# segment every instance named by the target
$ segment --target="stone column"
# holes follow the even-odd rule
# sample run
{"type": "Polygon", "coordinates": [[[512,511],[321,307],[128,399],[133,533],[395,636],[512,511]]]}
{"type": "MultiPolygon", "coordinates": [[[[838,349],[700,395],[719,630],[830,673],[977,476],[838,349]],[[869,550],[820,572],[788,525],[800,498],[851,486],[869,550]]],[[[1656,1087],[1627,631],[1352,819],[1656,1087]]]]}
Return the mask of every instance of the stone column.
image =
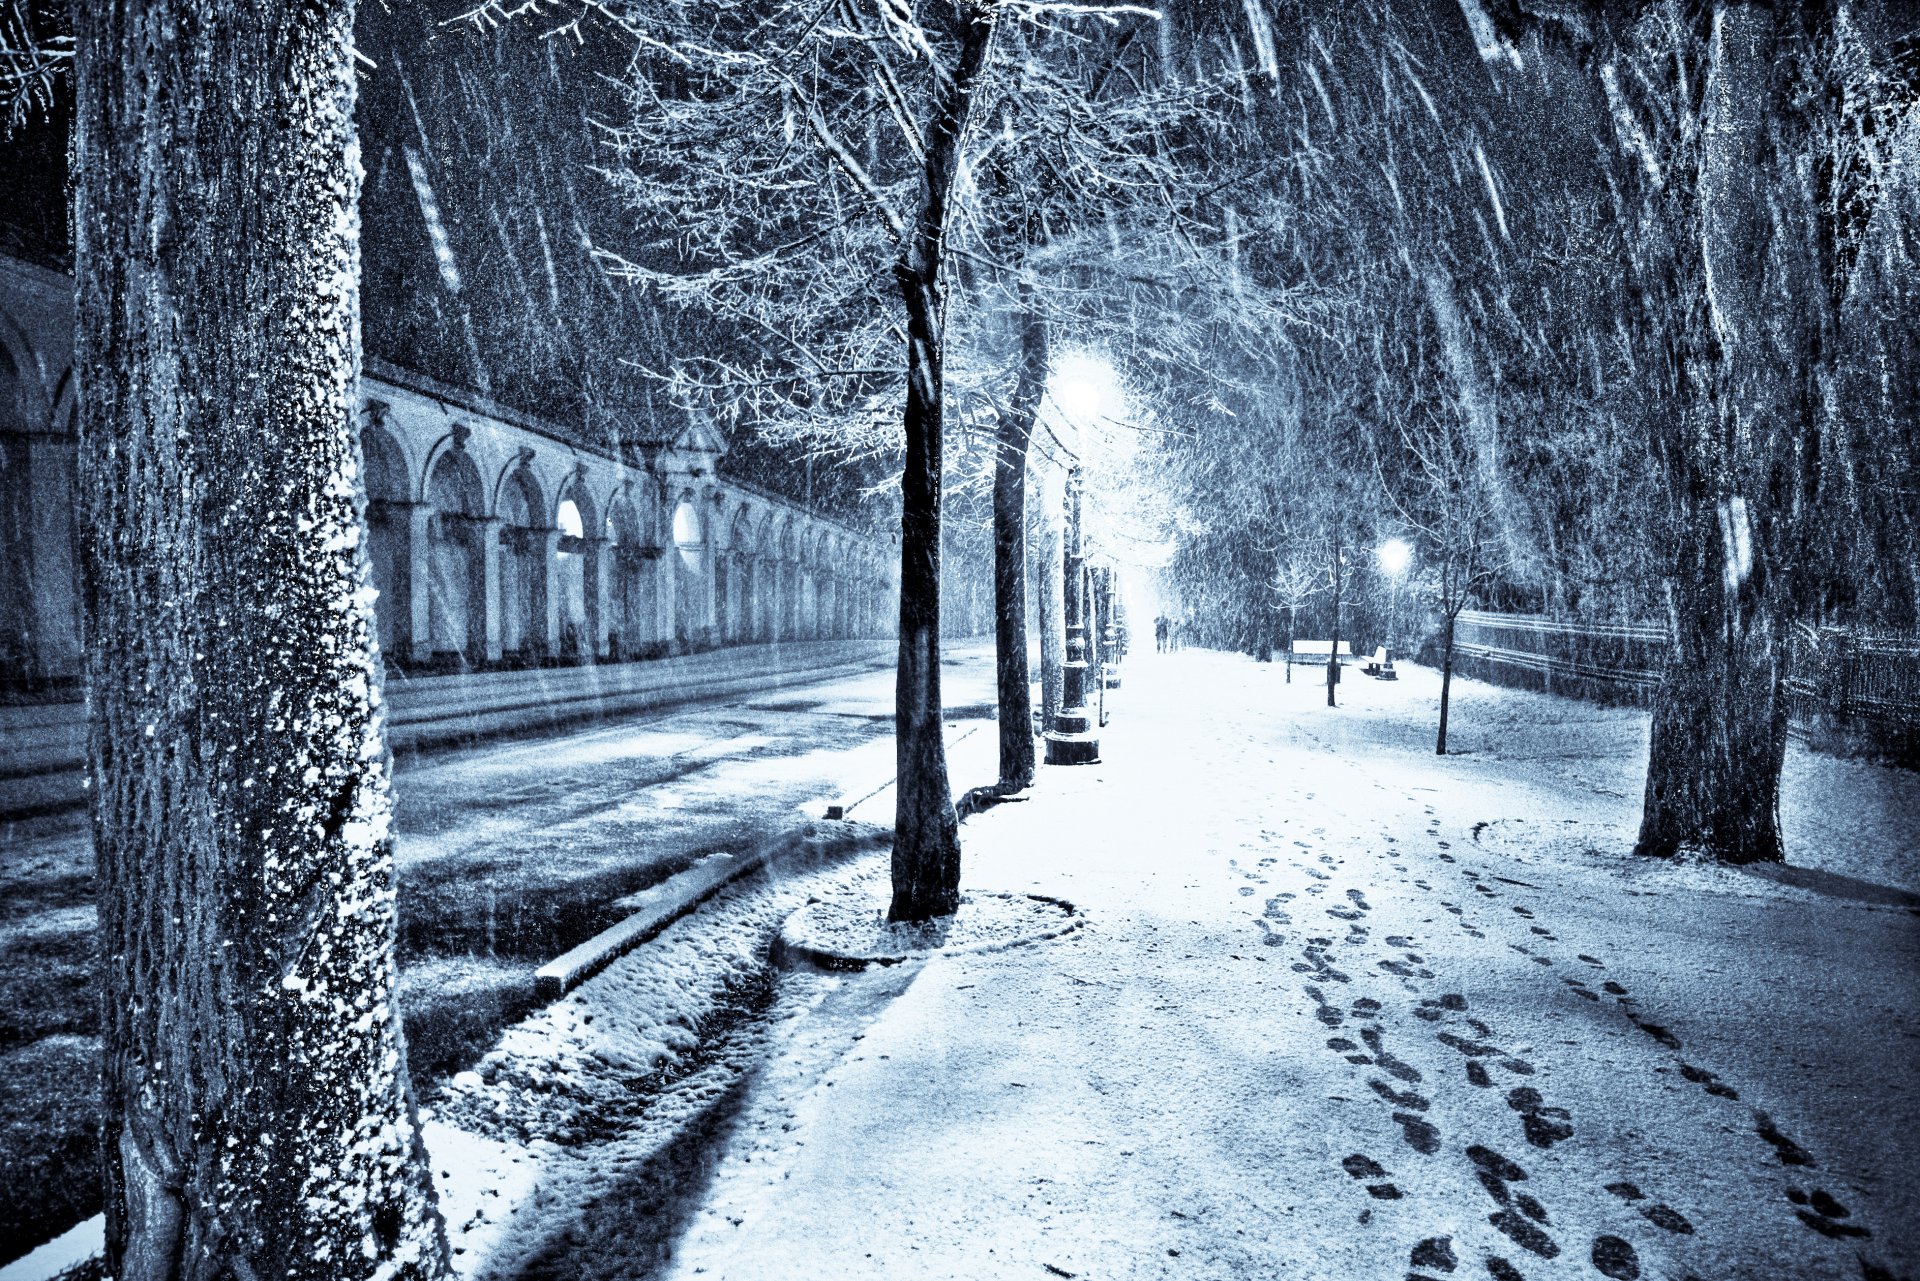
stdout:
{"type": "Polygon", "coordinates": [[[605,537],[593,537],[582,540],[586,583],[587,617],[590,652],[597,660],[610,656],[611,623],[608,615],[610,595],[609,575],[611,563],[609,545],[605,537]]]}
{"type": "Polygon", "coordinates": [[[471,518],[471,527],[480,539],[483,587],[480,604],[483,620],[483,658],[487,663],[498,663],[503,655],[503,609],[500,561],[502,520],[498,517],[471,518]]]}
{"type": "Polygon", "coordinates": [[[719,573],[718,519],[713,515],[716,506],[703,494],[697,502],[702,511],[703,519],[701,554],[703,570],[699,606],[694,632],[697,638],[708,644],[717,643],[721,638],[716,635],[718,612],[716,607],[719,573]]]}
{"type": "Polygon", "coordinates": [[[397,511],[404,510],[408,531],[408,612],[407,655],[417,662],[425,662],[432,657],[431,610],[432,577],[430,529],[434,510],[428,503],[389,504],[397,511]]]}
{"type": "Polygon", "coordinates": [[[30,473],[26,485],[31,504],[30,556],[25,575],[32,586],[32,664],[41,674],[58,677],[78,676],[82,669],[79,580],[74,538],[76,438],[67,434],[35,433],[26,437],[30,473]]]}
{"type": "Polygon", "coordinates": [[[557,528],[538,528],[527,531],[530,546],[536,551],[539,563],[536,571],[533,607],[533,628],[543,654],[550,657],[560,654],[560,588],[558,566],[558,545],[563,533],[557,528]]]}
{"type": "Polygon", "coordinates": [[[655,637],[671,649],[677,642],[676,630],[679,552],[671,537],[670,527],[662,551],[652,562],[652,571],[655,575],[655,637]]]}
{"type": "Polygon", "coordinates": [[[785,566],[778,555],[770,555],[766,560],[766,640],[774,641],[785,640],[780,627],[780,594],[785,586],[785,566]]]}

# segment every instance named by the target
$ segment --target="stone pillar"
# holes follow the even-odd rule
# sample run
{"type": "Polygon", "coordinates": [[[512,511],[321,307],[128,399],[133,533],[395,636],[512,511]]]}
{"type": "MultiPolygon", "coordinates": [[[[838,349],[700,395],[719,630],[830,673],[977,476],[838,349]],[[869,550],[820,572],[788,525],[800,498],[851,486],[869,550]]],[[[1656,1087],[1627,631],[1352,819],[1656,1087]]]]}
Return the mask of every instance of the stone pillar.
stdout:
{"type": "Polygon", "coordinates": [[[727,615],[730,633],[727,639],[735,644],[749,639],[749,629],[747,624],[748,596],[748,559],[736,548],[728,552],[729,562],[727,615]]]}
{"type": "Polygon", "coordinates": [[[778,564],[776,558],[766,554],[760,558],[759,570],[756,580],[756,590],[758,594],[759,628],[760,640],[768,642],[777,639],[778,564]]]}
{"type": "Polygon", "coordinates": [[[697,624],[693,631],[696,638],[708,644],[718,643],[721,638],[716,635],[718,612],[716,605],[719,575],[718,561],[721,554],[718,547],[716,521],[711,515],[714,504],[702,501],[701,505],[709,513],[704,520],[701,560],[703,568],[697,624]]]}
{"type": "Polygon", "coordinates": [[[738,574],[739,611],[738,616],[739,638],[742,644],[751,644],[757,639],[755,605],[756,558],[748,554],[742,553],[737,556],[738,574]]]}
{"type": "Polygon", "coordinates": [[[609,616],[611,555],[608,541],[603,537],[593,537],[582,540],[586,582],[587,624],[590,635],[590,652],[597,659],[607,658],[611,653],[610,638],[612,627],[609,616]]]}
{"type": "Polygon", "coordinates": [[[417,663],[431,659],[433,649],[431,610],[432,578],[431,553],[431,521],[435,511],[428,503],[389,504],[399,513],[403,511],[408,530],[408,600],[407,655],[417,663]]]}
{"type": "Polygon", "coordinates": [[[480,540],[483,588],[480,603],[483,621],[483,658],[488,663],[498,663],[503,655],[503,605],[500,561],[502,521],[499,517],[472,518],[471,524],[480,540]]]}
{"type": "Polygon", "coordinates": [[[563,533],[557,528],[536,528],[526,532],[530,547],[534,549],[539,562],[534,576],[533,626],[542,654],[550,657],[560,654],[560,622],[561,618],[558,546],[563,533]]]}
{"type": "Polygon", "coordinates": [[[671,648],[677,641],[675,623],[677,615],[678,565],[678,547],[673,543],[669,527],[663,550],[651,563],[651,570],[655,576],[655,615],[654,632],[656,640],[671,648]]]}
{"type": "Polygon", "coordinates": [[[74,538],[76,439],[69,434],[35,433],[26,438],[30,475],[26,484],[31,504],[30,557],[26,575],[32,586],[32,661],[41,674],[59,677],[79,676],[83,666],[78,568],[74,538]]]}

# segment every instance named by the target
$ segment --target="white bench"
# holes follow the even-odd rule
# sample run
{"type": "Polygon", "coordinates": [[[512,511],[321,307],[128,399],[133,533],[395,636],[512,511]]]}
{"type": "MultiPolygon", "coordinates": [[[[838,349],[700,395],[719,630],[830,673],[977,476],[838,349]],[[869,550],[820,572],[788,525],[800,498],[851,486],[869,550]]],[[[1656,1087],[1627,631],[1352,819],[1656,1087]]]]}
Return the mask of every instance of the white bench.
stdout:
{"type": "Polygon", "coordinates": [[[1396,680],[1397,676],[1386,648],[1382,646],[1376,648],[1372,656],[1365,664],[1363,670],[1368,675],[1387,680],[1396,680]]]}
{"type": "MultiPolygon", "coordinates": [[[[1335,653],[1332,640],[1309,640],[1295,639],[1286,658],[1290,666],[1296,663],[1318,664],[1323,663],[1335,653]]],[[[1338,661],[1343,664],[1351,664],[1354,660],[1349,641],[1339,641],[1338,661]]]]}

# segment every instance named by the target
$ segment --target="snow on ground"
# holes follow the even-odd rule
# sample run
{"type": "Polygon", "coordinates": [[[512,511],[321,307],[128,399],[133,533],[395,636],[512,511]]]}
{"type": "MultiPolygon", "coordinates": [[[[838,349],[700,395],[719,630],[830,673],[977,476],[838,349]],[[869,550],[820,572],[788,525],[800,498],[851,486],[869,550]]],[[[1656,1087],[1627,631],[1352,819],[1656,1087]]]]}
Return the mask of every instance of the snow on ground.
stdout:
{"type": "Polygon", "coordinates": [[[876,863],[859,876],[789,916],[780,930],[781,955],[804,959],[829,970],[855,970],[919,959],[935,949],[947,954],[997,950],[1056,937],[1078,928],[1085,920],[1070,905],[1047,896],[978,891],[962,894],[957,911],[930,921],[894,922],[887,920],[892,895],[886,867],[876,863]]]}
{"type": "MultiPolygon", "coordinates": [[[[481,1056],[509,1024],[531,1012],[534,969],[627,914],[630,897],[715,851],[741,851],[822,814],[828,803],[874,793],[857,811],[863,819],[891,809],[893,673],[886,669],[785,686],[560,735],[406,757],[396,780],[401,887],[401,991],[416,1078],[445,1076],[481,1056]]],[[[92,980],[91,852],[80,813],[0,824],[0,1259],[54,1235],[97,1209],[97,1172],[91,1144],[95,1099],[61,1087],[93,1072],[98,1050],[92,980]]],[[[954,646],[946,670],[955,741],[979,734],[992,679],[991,648],[975,642],[954,646]]]]}
{"type": "MultiPolygon", "coordinates": [[[[1920,956],[1920,778],[1792,751],[1785,811],[1794,868],[1754,872],[1631,857],[1646,716],[1460,681],[1450,757],[1432,755],[1434,674],[1407,666],[1398,685],[1348,675],[1335,711],[1308,674],[1192,652],[1132,660],[1098,766],[1044,770],[1028,800],[976,814],[963,829],[969,890],[1061,896],[1086,912],[1084,929],[1047,942],[848,975],[768,969],[764,948],[781,921],[811,899],[885,893],[884,855],[836,856],[830,846],[853,825],[818,824],[814,854],[738,884],[572,993],[515,1024],[424,1105],[460,1273],[477,1281],[544,1278],[1443,1277],[1876,1278],[1920,1271],[1914,972],[1920,956]]],[[[891,819],[890,679],[685,715],[689,722],[610,730],[424,762],[440,779],[417,787],[415,859],[483,878],[489,860],[605,859],[649,831],[697,852],[838,797],[869,825],[891,819]]],[[[964,700],[988,672],[978,653],[957,668],[949,742],[955,792],[992,780],[995,739],[964,700]]],[[[479,953],[430,958],[438,991],[485,991],[519,961],[479,953]]]]}
{"type": "MultiPolygon", "coordinates": [[[[1796,757],[1786,821],[1802,881],[1630,857],[1645,716],[1462,683],[1455,716],[1462,756],[1431,754],[1432,675],[1411,667],[1397,686],[1350,676],[1333,711],[1317,686],[1233,657],[1186,653],[1133,660],[1095,767],[1044,770],[1030,802],[985,811],[963,829],[970,888],[1060,895],[1088,911],[1087,927],[1052,942],[847,976],[795,971],[759,993],[634,1120],[555,1159],[481,1277],[921,1278],[1066,1277],[1881,1277],[1920,1269],[1914,976],[1919,953],[1911,775],[1796,757]]],[[[825,883],[871,873],[871,864],[818,874],[825,883]]]]}
{"type": "MultiPolygon", "coordinates": [[[[429,1100],[428,1145],[445,1196],[457,1270],[474,1276],[575,1276],[583,1253],[603,1248],[592,1207],[613,1204],[641,1217],[612,1236],[614,1253],[627,1264],[657,1257],[666,1240],[657,1223],[691,1166],[706,1159],[705,1134],[731,1113],[754,1065],[766,1059],[777,1011],[817,1000],[810,992],[780,994],[765,961],[779,923],[811,899],[851,880],[877,885],[884,855],[849,861],[836,857],[870,825],[819,823],[808,851],[735,885],[563,998],[510,1029],[472,1070],[458,1074],[429,1100]]],[[[989,782],[994,739],[962,725],[948,734],[954,778],[989,782]]],[[[891,786],[860,788],[872,796],[859,809],[868,818],[891,812],[891,786]]]]}

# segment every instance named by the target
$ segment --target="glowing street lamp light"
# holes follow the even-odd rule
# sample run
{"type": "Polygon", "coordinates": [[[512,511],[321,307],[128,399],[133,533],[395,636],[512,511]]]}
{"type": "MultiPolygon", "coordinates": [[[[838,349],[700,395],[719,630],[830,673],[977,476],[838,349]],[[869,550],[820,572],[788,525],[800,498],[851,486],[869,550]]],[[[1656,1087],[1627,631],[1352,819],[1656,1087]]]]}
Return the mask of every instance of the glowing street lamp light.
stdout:
{"type": "Polygon", "coordinates": [[[1397,599],[1400,582],[1409,565],[1413,549],[1409,543],[1399,538],[1391,538],[1382,543],[1376,553],[1381,567],[1389,577],[1391,585],[1391,599],[1385,661],[1380,674],[1382,680],[1398,680],[1393,665],[1393,651],[1397,626],[1397,599]]]}

